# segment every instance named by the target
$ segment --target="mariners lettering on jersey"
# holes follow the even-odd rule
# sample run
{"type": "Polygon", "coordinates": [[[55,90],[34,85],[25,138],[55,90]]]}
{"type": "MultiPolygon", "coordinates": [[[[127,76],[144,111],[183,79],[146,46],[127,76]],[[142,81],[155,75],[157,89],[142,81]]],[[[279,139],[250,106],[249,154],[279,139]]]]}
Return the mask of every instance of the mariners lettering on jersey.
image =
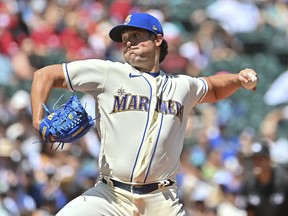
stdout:
{"type": "MultiPolygon", "coordinates": [[[[149,98],[145,96],[135,95],[129,94],[131,93],[128,93],[124,94],[114,95],[114,99],[113,108],[111,112],[111,114],[119,112],[130,111],[143,111],[147,112],[149,110],[149,106],[150,102],[149,98]]],[[[162,100],[159,98],[157,98],[157,102],[156,104],[155,111],[161,113],[168,114],[176,116],[182,121],[183,115],[184,106],[179,102],[171,100],[166,101],[162,100]]]]}
{"type": "Polygon", "coordinates": [[[143,96],[127,94],[125,95],[120,95],[114,96],[114,104],[113,109],[111,112],[111,113],[115,113],[119,112],[136,110],[141,111],[148,111],[149,107],[149,98],[143,96]]]}
{"type": "Polygon", "coordinates": [[[165,101],[158,98],[157,101],[157,103],[155,111],[159,112],[160,113],[169,114],[177,116],[180,120],[181,121],[182,121],[183,115],[184,106],[179,102],[171,100],[165,101]]]}

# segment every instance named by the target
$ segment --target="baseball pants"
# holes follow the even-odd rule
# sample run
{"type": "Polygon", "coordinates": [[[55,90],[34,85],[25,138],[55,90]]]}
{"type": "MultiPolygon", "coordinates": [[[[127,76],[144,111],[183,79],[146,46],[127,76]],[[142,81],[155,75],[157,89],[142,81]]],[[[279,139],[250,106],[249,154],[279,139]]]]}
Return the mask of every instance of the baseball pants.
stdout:
{"type": "Polygon", "coordinates": [[[184,216],[186,215],[181,204],[176,196],[177,186],[171,186],[159,189],[153,192],[146,194],[134,194],[120,188],[110,186],[99,181],[94,187],[88,190],[70,202],[59,211],[55,216],[77,216],[81,215],[86,216],[184,216]]]}

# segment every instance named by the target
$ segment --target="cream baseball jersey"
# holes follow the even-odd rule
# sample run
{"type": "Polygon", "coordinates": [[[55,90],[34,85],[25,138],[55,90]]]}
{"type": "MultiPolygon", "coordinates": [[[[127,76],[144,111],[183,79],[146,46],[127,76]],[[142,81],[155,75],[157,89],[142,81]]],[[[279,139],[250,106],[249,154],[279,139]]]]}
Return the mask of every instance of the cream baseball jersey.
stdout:
{"type": "Polygon", "coordinates": [[[207,92],[207,82],[202,78],[195,78],[184,75],[173,75],[165,74],[162,70],[158,76],[154,77],[148,73],[141,72],[126,63],[120,63],[102,60],[91,59],[87,60],[82,60],[63,64],[65,76],[68,86],[73,91],[80,91],[90,94],[95,98],[96,104],[96,116],[100,116],[96,123],[96,127],[101,143],[101,151],[99,159],[99,165],[102,176],[107,176],[124,182],[143,183],[147,183],[165,179],[175,180],[176,174],[179,168],[179,160],[182,149],[185,129],[188,115],[192,108],[200,102],[207,92]]]}

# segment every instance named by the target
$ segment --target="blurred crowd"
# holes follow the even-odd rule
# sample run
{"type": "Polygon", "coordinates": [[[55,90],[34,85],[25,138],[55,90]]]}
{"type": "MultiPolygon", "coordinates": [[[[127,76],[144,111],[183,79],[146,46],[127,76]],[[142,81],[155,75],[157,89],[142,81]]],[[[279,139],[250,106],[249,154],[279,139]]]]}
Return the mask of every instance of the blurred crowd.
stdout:
{"type": "MultiPolygon", "coordinates": [[[[206,216],[247,215],[246,209],[239,206],[239,193],[247,175],[253,171],[253,163],[242,163],[252,152],[251,146],[260,140],[267,139],[269,144],[271,162],[288,170],[288,143],[287,130],[288,108],[287,86],[288,44],[288,0],[179,0],[175,1],[98,0],[0,0],[0,182],[0,216],[48,216],[53,215],[69,201],[94,184],[99,175],[97,164],[99,149],[99,141],[94,130],[75,143],[65,145],[63,150],[54,150],[55,146],[40,142],[39,137],[32,127],[29,91],[33,74],[38,69],[49,64],[67,62],[79,59],[96,58],[124,61],[118,44],[112,42],[108,36],[108,32],[114,25],[122,22],[129,13],[138,11],[147,12],[155,16],[161,21],[169,48],[167,59],[161,64],[161,68],[169,73],[202,76],[218,73],[236,72],[243,67],[254,67],[260,76],[259,90],[236,94],[235,98],[224,100],[216,104],[203,104],[194,109],[190,116],[187,127],[183,152],[181,158],[181,171],[178,176],[179,194],[188,216],[206,216]],[[246,102],[254,93],[257,97],[254,101],[246,102]],[[257,120],[250,116],[259,113],[263,113],[257,120]],[[257,126],[248,124],[251,117],[257,126]],[[259,110],[251,110],[252,104],[259,110]],[[257,59],[256,63],[251,63],[251,59],[257,59]],[[270,70],[268,74],[261,74],[266,70],[270,70]]],[[[90,97],[82,95],[82,101],[93,107],[90,97]]],[[[59,97],[59,92],[52,92],[51,106],[59,97]]]]}

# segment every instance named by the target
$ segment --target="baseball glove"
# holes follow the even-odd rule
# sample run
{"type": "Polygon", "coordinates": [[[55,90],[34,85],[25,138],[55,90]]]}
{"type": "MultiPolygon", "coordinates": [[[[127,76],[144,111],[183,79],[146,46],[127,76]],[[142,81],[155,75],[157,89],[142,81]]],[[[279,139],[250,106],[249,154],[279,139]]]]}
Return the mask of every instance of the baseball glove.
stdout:
{"type": "Polygon", "coordinates": [[[90,116],[89,116],[77,97],[78,96],[72,95],[69,100],[58,109],[51,113],[48,109],[44,103],[43,105],[46,112],[46,116],[40,124],[40,128],[39,132],[44,141],[52,143],[58,142],[58,143],[62,144],[62,149],[64,143],[70,143],[80,138],[87,133],[94,124],[94,119],[90,116]]]}

